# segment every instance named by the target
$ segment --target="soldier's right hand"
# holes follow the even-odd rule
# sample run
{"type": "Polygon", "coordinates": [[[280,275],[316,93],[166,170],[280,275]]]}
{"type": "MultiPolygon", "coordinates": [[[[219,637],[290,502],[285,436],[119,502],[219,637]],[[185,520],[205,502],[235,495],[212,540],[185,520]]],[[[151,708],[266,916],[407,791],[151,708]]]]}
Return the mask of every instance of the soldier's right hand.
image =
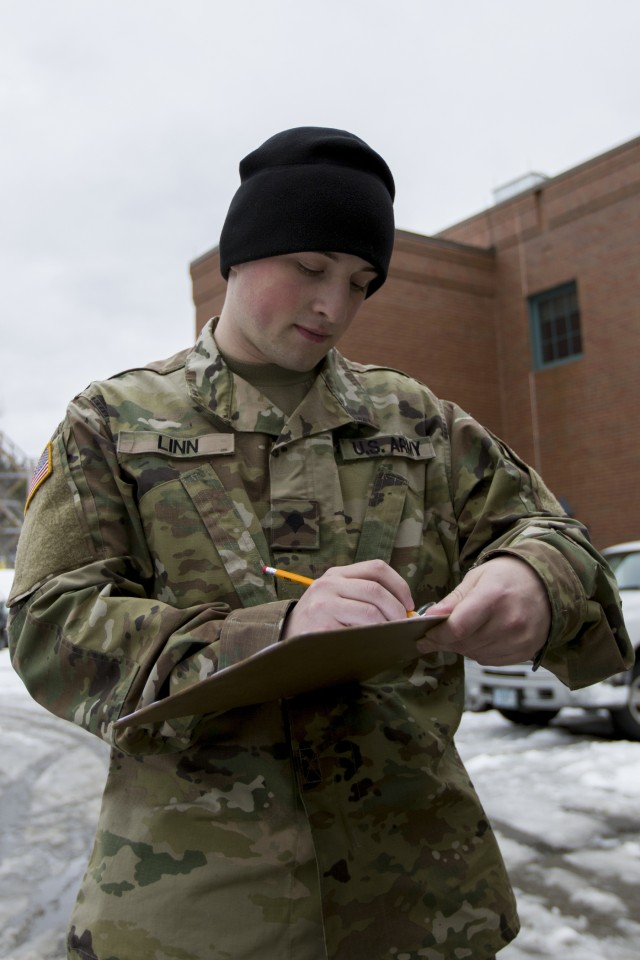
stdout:
{"type": "Polygon", "coordinates": [[[408,585],[397,572],[381,560],[371,560],[340,567],[331,568],[308,587],[287,618],[281,640],[301,634],[354,626],[364,626],[404,618],[409,610],[413,609],[413,602],[408,585]]]}

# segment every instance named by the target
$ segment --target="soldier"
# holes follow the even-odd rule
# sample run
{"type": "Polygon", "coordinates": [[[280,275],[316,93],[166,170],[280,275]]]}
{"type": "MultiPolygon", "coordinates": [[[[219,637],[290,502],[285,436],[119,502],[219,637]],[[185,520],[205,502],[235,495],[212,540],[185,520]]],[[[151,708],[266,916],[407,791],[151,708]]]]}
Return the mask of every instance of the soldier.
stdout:
{"type": "Polygon", "coordinates": [[[346,130],[306,127],[278,133],[246,157],[220,240],[221,269],[229,284],[221,316],[207,323],[193,349],[92,385],[74,399],[42,458],[29,498],[16,566],[10,631],[13,663],[33,696],[49,709],[110,742],[112,755],[96,839],[71,923],[67,956],[81,960],[394,960],[490,958],[515,937],[519,926],[514,899],[492,831],[455,749],[454,738],[464,702],[463,656],[490,664],[536,659],[573,687],[628,669],[632,656],[613,577],[578,521],[568,518],[541,480],[508,447],[453,404],[439,400],[422,384],[394,370],[351,363],[335,347],[363,304],[386,280],[394,236],[392,175],[382,157],[346,130]],[[119,730],[113,721],[296,634],[396,620],[429,601],[450,618],[421,641],[419,659],[370,679],[217,714],[215,701],[209,713],[119,730]],[[263,563],[297,571],[315,580],[309,588],[261,575],[263,563]]]}

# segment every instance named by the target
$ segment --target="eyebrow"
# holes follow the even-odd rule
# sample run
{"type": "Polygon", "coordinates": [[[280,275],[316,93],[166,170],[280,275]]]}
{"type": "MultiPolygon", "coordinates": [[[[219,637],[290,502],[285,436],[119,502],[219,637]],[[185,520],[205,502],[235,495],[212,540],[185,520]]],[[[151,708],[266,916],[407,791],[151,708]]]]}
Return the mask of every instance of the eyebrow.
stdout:
{"type": "MultiPolygon", "coordinates": [[[[327,257],[335,262],[337,262],[339,258],[339,254],[327,251],[318,251],[327,257]]],[[[355,272],[369,272],[373,273],[377,275],[377,271],[374,267],[370,266],[364,266],[355,272]]]]}

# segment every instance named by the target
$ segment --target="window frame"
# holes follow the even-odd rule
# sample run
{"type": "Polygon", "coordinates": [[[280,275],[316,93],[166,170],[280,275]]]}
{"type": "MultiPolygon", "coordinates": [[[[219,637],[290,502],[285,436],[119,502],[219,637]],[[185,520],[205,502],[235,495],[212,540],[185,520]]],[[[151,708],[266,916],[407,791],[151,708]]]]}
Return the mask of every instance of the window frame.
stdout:
{"type": "MultiPolygon", "coordinates": [[[[582,330],[581,315],[578,297],[577,281],[573,280],[529,296],[527,300],[529,315],[530,335],[533,357],[533,367],[535,371],[552,368],[574,362],[584,357],[584,347],[582,330]],[[569,355],[546,360],[543,355],[543,348],[542,325],[544,319],[541,315],[541,306],[554,300],[571,294],[575,299],[575,304],[578,320],[578,333],[580,345],[579,351],[573,352],[569,355]]],[[[556,344],[560,338],[556,336],[552,342],[556,344]]],[[[575,336],[573,332],[564,336],[575,336]]]]}

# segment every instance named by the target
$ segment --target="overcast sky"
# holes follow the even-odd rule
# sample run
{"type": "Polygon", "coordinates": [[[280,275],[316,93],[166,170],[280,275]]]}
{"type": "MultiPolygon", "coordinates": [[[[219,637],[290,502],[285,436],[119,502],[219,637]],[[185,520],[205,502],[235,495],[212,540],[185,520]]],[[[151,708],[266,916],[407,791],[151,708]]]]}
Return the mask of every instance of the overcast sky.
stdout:
{"type": "Polygon", "coordinates": [[[0,430],[30,456],[38,455],[73,395],[92,381],[175,352],[193,342],[194,320],[188,264],[216,244],[226,211],[238,183],[238,160],[273,133],[295,125],[325,125],[351,129],[384,155],[393,170],[397,185],[396,218],[400,228],[430,235],[493,204],[493,189],[531,171],[553,176],[640,134],[639,0],[323,0],[17,0],[0,0],[0,279],[2,322],[0,430]]]}

